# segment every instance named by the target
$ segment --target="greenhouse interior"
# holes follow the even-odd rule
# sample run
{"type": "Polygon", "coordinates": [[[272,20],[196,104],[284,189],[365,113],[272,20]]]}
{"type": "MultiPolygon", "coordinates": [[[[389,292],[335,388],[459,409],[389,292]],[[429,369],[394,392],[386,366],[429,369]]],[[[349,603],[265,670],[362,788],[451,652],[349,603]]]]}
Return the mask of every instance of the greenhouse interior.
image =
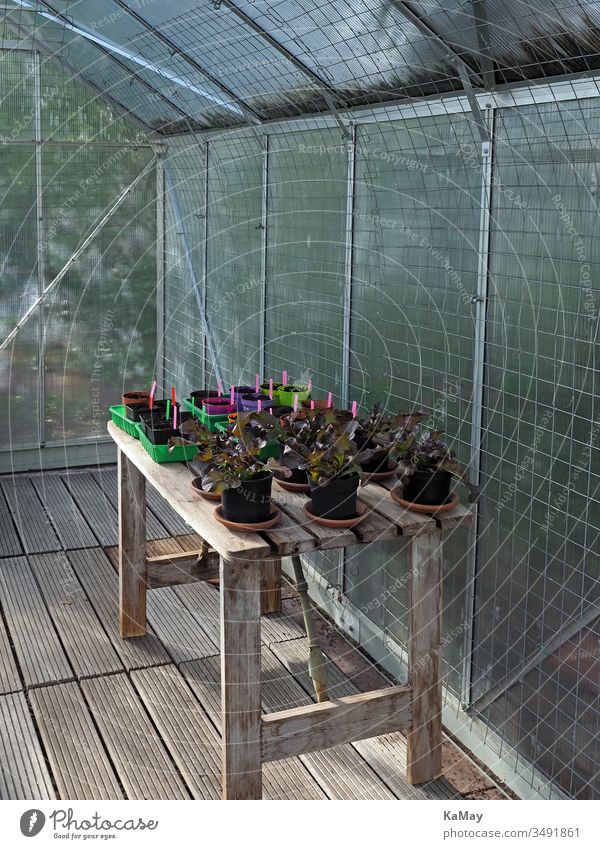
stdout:
{"type": "Polygon", "coordinates": [[[0,434],[0,799],[600,799],[600,443],[599,371],[600,4],[587,0],[331,0],[51,0],[3,0],[0,27],[0,434]]]}

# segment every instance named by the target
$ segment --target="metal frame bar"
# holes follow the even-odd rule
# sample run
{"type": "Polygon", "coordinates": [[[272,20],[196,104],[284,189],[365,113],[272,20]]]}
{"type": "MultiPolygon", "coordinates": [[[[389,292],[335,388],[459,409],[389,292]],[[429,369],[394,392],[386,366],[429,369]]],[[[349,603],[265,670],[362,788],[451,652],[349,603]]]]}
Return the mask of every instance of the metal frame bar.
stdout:
{"type": "Polygon", "coordinates": [[[137,12],[129,7],[123,0],[111,0],[115,4],[142,26],[161,42],[209,81],[234,100],[240,107],[251,122],[260,123],[264,117],[255,110],[230,88],[200,64],[168,37],[154,27],[150,22],[137,12]]]}
{"type": "Polygon", "coordinates": [[[267,225],[268,219],[268,187],[269,165],[269,136],[265,134],[263,138],[262,165],[262,195],[261,218],[261,312],[259,334],[259,372],[261,380],[265,380],[266,340],[267,290],[267,261],[268,239],[267,225]]]}
{"type": "Polygon", "coordinates": [[[457,52],[454,48],[450,46],[446,40],[436,32],[434,28],[417,12],[413,9],[411,4],[405,0],[389,0],[390,4],[397,8],[411,23],[425,35],[437,44],[447,55],[454,63],[465,68],[468,72],[476,76],[483,86],[484,81],[480,74],[478,69],[457,52]]]}
{"type": "Polygon", "coordinates": [[[157,272],[156,303],[157,348],[156,359],[156,377],[158,385],[165,391],[165,355],[164,342],[165,338],[166,298],[166,225],[164,160],[165,154],[161,151],[157,156],[156,183],[157,238],[156,251],[157,272]]]}
{"type": "MultiPolygon", "coordinates": [[[[141,77],[125,63],[101,44],[92,39],[88,39],[90,43],[101,53],[106,57],[124,70],[133,79],[147,89],[155,96],[181,115],[189,125],[190,131],[194,131],[191,117],[180,107],[169,99],[158,89],[153,86],[141,77]]],[[[45,7],[51,14],[59,19],[63,23],[65,27],[71,31],[75,30],[80,37],[85,38],[85,33],[77,27],[73,25],[66,15],[58,11],[46,0],[36,0],[36,2],[45,7]]]]}
{"type": "Polygon", "coordinates": [[[43,447],[45,443],[45,417],[46,413],[45,392],[45,316],[46,312],[43,297],[46,284],[45,271],[43,185],[43,164],[41,98],[41,78],[40,55],[36,50],[33,55],[33,75],[35,166],[36,200],[36,239],[37,261],[38,296],[40,300],[40,309],[38,315],[38,436],[39,446],[43,447]]]}
{"type": "MultiPolygon", "coordinates": [[[[476,483],[480,482],[483,427],[485,362],[486,358],[487,311],[489,296],[489,273],[492,184],[494,153],[493,137],[494,131],[494,110],[490,108],[486,112],[485,119],[490,140],[481,142],[482,169],[481,174],[479,235],[478,249],[477,290],[471,301],[475,308],[474,360],[473,376],[471,432],[471,454],[469,467],[476,483]]],[[[473,637],[475,606],[475,585],[479,553],[478,538],[481,522],[479,507],[475,503],[471,547],[467,575],[467,597],[466,606],[468,626],[465,630],[465,642],[463,658],[462,698],[465,708],[471,702],[473,637]]]]}
{"type": "Polygon", "coordinates": [[[345,275],[343,305],[342,367],[341,400],[345,407],[349,402],[350,363],[351,321],[352,299],[354,234],[355,178],[356,154],[356,125],[351,126],[351,136],[347,143],[348,166],[347,172],[346,209],[345,240],[345,275]]]}
{"type": "MultiPolygon", "coordinates": [[[[205,174],[203,204],[203,235],[202,276],[202,290],[203,302],[206,306],[208,294],[208,251],[209,219],[208,215],[209,205],[209,164],[210,158],[209,145],[208,140],[205,144],[205,174]]],[[[206,366],[208,345],[206,335],[203,340],[202,377],[202,386],[204,389],[207,385],[207,370],[206,366]]],[[[206,318],[208,323],[207,311],[206,318]]]]}

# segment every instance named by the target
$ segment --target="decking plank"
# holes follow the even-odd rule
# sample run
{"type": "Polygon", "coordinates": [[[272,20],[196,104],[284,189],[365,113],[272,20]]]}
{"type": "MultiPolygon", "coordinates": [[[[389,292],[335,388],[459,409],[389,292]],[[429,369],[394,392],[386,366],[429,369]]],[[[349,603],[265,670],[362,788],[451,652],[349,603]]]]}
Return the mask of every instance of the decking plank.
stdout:
{"type": "Polygon", "coordinates": [[[72,667],[79,678],[123,671],[124,667],[100,622],[65,553],[59,553],[33,556],[28,560],[40,587],[45,602],[72,667]]]}
{"type": "Polygon", "coordinates": [[[202,627],[198,619],[175,592],[174,588],[166,587],[150,591],[147,595],[147,615],[148,621],[175,663],[180,663],[217,654],[219,650],[218,645],[208,632],[202,627]]]}
{"type": "Polygon", "coordinates": [[[102,546],[118,545],[118,519],[117,512],[102,491],[91,473],[76,473],[64,476],[62,480],[102,546]]]}
{"type": "MultiPolygon", "coordinates": [[[[193,583],[195,584],[178,585],[172,589],[181,601],[193,614],[201,626],[211,637],[218,650],[220,643],[220,629],[219,588],[205,582],[193,583]]],[[[305,637],[303,629],[291,618],[282,613],[272,613],[261,616],[261,638],[263,643],[268,645],[274,642],[305,637]]]]}
{"type": "Polygon", "coordinates": [[[9,508],[1,488],[0,489],[0,557],[16,556],[23,553],[23,547],[9,508]]]}
{"type": "Polygon", "coordinates": [[[23,685],[21,681],[10,642],[9,636],[2,618],[0,616],[0,694],[6,694],[18,691],[23,689],[23,685]]]}
{"type": "Polygon", "coordinates": [[[124,666],[128,670],[169,663],[171,658],[151,628],[146,636],[127,640],[121,638],[119,628],[119,610],[118,579],[111,565],[101,548],[67,552],[67,556],[96,613],[124,666]]]}
{"type": "MultiPolygon", "coordinates": [[[[330,799],[390,799],[395,797],[354,749],[345,744],[322,752],[316,752],[300,756],[300,761],[330,799]]],[[[311,703],[308,697],[267,647],[263,647],[262,658],[263,708],[268,712],[311,703]]],[[[220,671],[218,658],[207,658],[181,665],[181,671],[218,730],[221,724],[220,699],[220,671]]]]}
{"type": "Polygon", "coordinates": [[[71,680],[75,676],[63,649],[28,561],[25,557],[4,559],[0,565],[0,600],[26,687],[71,680]]]}
{"type": "Polygon", "coordinates": [[[124,795],[92,719],[84,698],[76,682],[35,689],[30,695],[35,718],[47,755],[60,798],[65,799],[123,799],[124,795]]]}
{"type": "Polygon", "coordinates": [[[39,498],[50,518],[62,545],[65,550],[97,546],[98,542],[84,517],[60,476],[53,474],[41,474],[32,476],[31,480],[39,498]]]}
{"type": "Polygon", "coordinates": [[[0,484],[12,515],[13,520],[21,539],[24,551],[28,554],[62,550],[62,546],[53,526],[40,501],[30,478],[26,477],[19,477],[5,476],[0,479],[0,484]]]}
{"type": "MultiPolygon", "coordinates": [[[[406,780],[406,737],[399,732],[358,741],[350,744],[358,751],[399,798],[408,799],[440,799],[462,798],[443,777],[418,786],[408,784],[406,780]]],[[[314,689],[308,672],[306,657],[301,650],[301,645],[288,642],[272,646],[273,653],[314,701],[314,689]]],[[[326,656],[329,695],[332,700],[361,692],[356,685],[326,656]]]]}
{"type": "Polygon", "coordinates": [[[144,709],[139,697],[125,674],[119,674],[101,678],[85,679],[81,686],[120,779],[129,799],[190,799],[190,794],[144,709]]]}
{"type": "Polygon", "coordinates": [[[40,744],[38,740],[25,697],[23,692],[0,696],[0,799],[43,799],[54,800],[56,796],[40,744]]]}
{"type": "MultiPolygon", "coordinates": [[[[104,468],[93,474],[94,479],[101,491],[113,507],[118,511],[118,483],[117,472],[114,467],[104,468]]],[[[147,540],[158,539],[169,537],[171,533],[160,521],[147,504],[146,509],[146,536],[147,540]]],[[[146,493],[150,489],[150,485],[146,485],[146,493]]]]}

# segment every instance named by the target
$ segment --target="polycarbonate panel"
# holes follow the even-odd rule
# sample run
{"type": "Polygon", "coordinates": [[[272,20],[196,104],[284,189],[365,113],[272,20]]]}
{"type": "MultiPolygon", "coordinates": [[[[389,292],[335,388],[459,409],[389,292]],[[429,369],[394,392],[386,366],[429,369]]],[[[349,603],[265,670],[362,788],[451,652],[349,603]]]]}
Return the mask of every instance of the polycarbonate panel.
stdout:
{"type": "Polygon", "coordinates": [[[598,769],[600,758],[600,714],[597,708],[600,684],[600,620],[596,619],[589,627],[584,628],[552,652],[546,651],[539,663],[493,703],[487,712],[488,718],[505,739],[518,740],[519,750],[526,760],[547,775],[551,775],[567,796],[579,799],[597,799],[600,795],[600,775],[598,769]]]}
{"type": "Polygon", "coordinates": [[[205,340],[198,300],[195,294],[190,265],[193,269],[199,286],[203,288],[205,219],[204,212],[206,171],[206,145],[188,137],[171,141],[165,163],[170,179],[167,183],[165,244],[166,248],[165,317],[165,351],[166,389],[174,385],[178,394],[203,387],[204,352],[205,340]],[[175,206],[179,211],[180,219],[175,215],[175,206]]]}
{"type": "Polygon", "coordinates": [[[363,0],[336,0],[325,4],[310,0],[258,0],[258,2],[238,2],[238,6],[256,23],[313,71],[334,87],[349,104],[389,99],[401,92],[415,96],[456,88],[456,70],[446,59],[447,52],[421,33],[393,3],[379,2],[374,5],[363,0]]]}
{"type": "MultiPolygon", "coordinates": [[[[122,390],[145,388],[151,384],[156,346],[156,174],[153,166],[103,227],[46,300],[46,434],[48,442],[104,437],[107,407],[119,400],[122,390]]],[[[52,280],[118,197],[154,158],[151,150],[127,147],[84,146],[76,147],[51,146],[44,148],[42,165],[44,177],[44,246],[47,281],[52,280]]]]}
{"type": "Polygon", "coordinates": [[[35,136],[35,119],[33,95],[34,85],[33,71],[34,67],[32,55],[25,52],[15,51],[0,51],[0,144],[23,140],[33,140],[35,136]]]}
{"type": "Polygon", "coordinates": [[[207,291],[208,323],[225,385],[254,385],[255,375],[260,370],[260,349],[262,313],[262,289],[261,266],[262,231],[261,227],[263,171],[262,145],[259,139],[252,138],[210,143],[209,147],[208,218],[208,258],[207,291]]]}
{"type": "MultiPolygon", "coordinates": [[[[487,25],[491,56],[497,67],[497,80],[502,81],[565,74],[597,68],[600,58],[600,42],[597,34],[600,18],[598,3],[593,0],[532,0],[526,4],[519,0],[486,0],[481,4],[487,25]]],[[[479,67],[482,48],[478,39],[473,3],[460,0],[426,0],[426,2],[412,2],[412,7],[432,29],[475,66],[479,67]]]]}
{"type": "Polygon", "coordinates": [[[50,13],[38,14],[21,9],[17,12],[11,13],[9,19],[23,34],[34,34],[41,47],[60,62],[64,61],[68,72],[81,75],[82,81],[88,81],[102,95],[109,97],[151,129],[174,132],[179,129],[188,130],[195,125],[173,105],[169,105],[166,99],[148,84],[132,76],[133,69],[119,65],[114,58],[105,55],[98,46],[64,26],[60,19],[50,13]]]}
{"type": "Polygon", "coordinates": [[[70,140],[97,142],[119,141],[146,142],[146,135],[138,126],[123,118],[121,113],[88,88],[72,83],[71,75],[51,59],[41,56],[41,109],[42,139],[47,140],[70,140]]]}
{"type": "Polygon", "coordinates": [[[267,300],[265,361],[268,374],[280,379],[282,371],[287,369],[290,381],[312,379],[316,397],[325,397],[330,390],[339,404],[342,376],[343,304],[345,277],[347,166],[346,143],[338,129],[272,136],[270,140],[268,167],[267,272],[267,300]]]}
{"type": "MultiPolygon", "coordinates": [[[[479,543],[473,671],[474,704],[492,688],[498,700],[483,712],[492,724],[500,726],[506,740],[574,795],[597,794],[597,778],[591,774],[587,754],[575,748],[572,762],[561,761],[566,747],[559,738],[585,739],[590,715],[597,710],[597,674],[591,686],[577,686],[555,666],[566,662],[573,627],[599,603],[598,566],[600,559],[600,479],[598,405],[598,306],[600,302],[597,186],[600,179],[600,158],[595,141],[600,128],[597,100],[500,110],[497,117],[497,178],[501,189],[494,191],[491,266],[492,295],[489,310],[483,456],[484,483],[482,536],[479,543]],[[556,660],[536,707],[540,711],[533,749],[529,719],[499,721],[513,697],[500,694],[522,667],[541,664],[550,652],[556,660]],[[550,692],[554,708],[543,695],[550,692]],[[559,728],[555,707],[560,709],[559,728]]],[[[539,685],[537,670],[527,678],[539,685]]],[[[527,685],[527,705],[534,698],[527,685]]]]}
{"type": "MultiPolygon", "coordinates": [[[[354,255],[351,322],[351,395],[365,415],[376,401],[382,401],[390,412],[423,409],[428,413],[427,425],[442,429],[464,463],[470,460],[470,439],[474,345],[474,312],[469,300],[476,287],[481,167],[473,126],[467,115],[433,117],[358,127],[354,227],[354,255]]],[[[347,593],[355,605],[398,640],[404,641],[406,571],[402,559],[394,559],[390,545],[354,552],[346,570],[347,593]]],[[[458,690],[464,637],[466,571],[469,547],[467,531],[455,531],[445,545],[445,629],[449,637],[444,657],[450,674],[448,683],[458,690]]]]}
{"type": "MultiPolygon", "coordinates": [[[[0,146],[0,264],[0,342],[4,341],[17,322],[35,302],[38,294],[36,239],[36,218],[35,155],[34,145],[0,146]]],[[[36,310],[12,343],[0,353],[0,448],[5,451],[39,444],[38,425],[38,352],[39,314],[36,310]]],[[[2,133],[9,131],[13,121],[20,120],[22,114],[15,110],[10,121],[6,113],[0,115],[2,133]]]]}
{"type": "Polygon", "coordinates": [[[210,4],[201,6],[191,0],[173,0],[166,5],[149,4],[142,9],[143,16],[189,56],[263,116],[272,118],[281,115],[294,115],[325,109],[327,105],[314,82],[224,5],[217,10],[210,4]]]}

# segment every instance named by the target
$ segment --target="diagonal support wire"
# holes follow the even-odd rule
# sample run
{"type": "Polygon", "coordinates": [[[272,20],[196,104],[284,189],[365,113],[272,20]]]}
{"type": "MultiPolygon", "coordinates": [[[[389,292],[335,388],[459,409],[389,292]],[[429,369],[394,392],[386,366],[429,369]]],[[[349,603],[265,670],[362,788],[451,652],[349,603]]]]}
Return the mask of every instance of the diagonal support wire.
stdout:
{"type": "Polygon", "coordinates": [[[156,157],[153,157],[133,181],[123,191],[115,201],[102,216],[96,225],[72,255],[67,262],[54,278],[43,290],[33,303],[19,320],[13,329],[0,345],[0,351],[4,350],[16,336],[22,328],[26,324],[50,291],[56,287],[64,277],[68,271],[93,240],[97,234],[119,208],[127,196],[137,185],[156,163],[156,157]]]}

